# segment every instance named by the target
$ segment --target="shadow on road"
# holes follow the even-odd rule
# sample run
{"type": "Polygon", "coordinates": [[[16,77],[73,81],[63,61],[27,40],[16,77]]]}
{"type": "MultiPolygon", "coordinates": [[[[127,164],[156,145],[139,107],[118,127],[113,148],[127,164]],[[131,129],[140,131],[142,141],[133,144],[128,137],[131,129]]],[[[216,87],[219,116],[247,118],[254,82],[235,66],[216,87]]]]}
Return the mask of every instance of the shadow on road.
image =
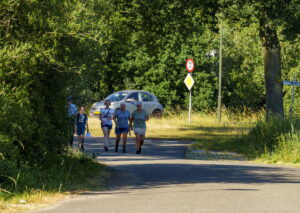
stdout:
{"type": "MultiPolygon", "coordinates": [[[[236,162],[210,161],[191,160],[183,159],[185,150],[190,143],[188,142],[177,141],[151,140],[147,141],[143,149],[142,155],[134,155],[135,149],[133,140],[129,141],[127,154],[120,153],[116,153],[111,150],[108,152],[102,152],[102,146],[96,141],[91,139],[88,143],[87,148],[88,152],[101,152],[98,160],[107,164],[114,170],[117,171],[115,177],[109,181],[109,187],[113,190],[123,188],[133,188],[138,189],[158,187],[169,185],[180,184],[213,183],[229,183],[252,184],[258,184],[279,183],[283,184],[292,183],[300,183],[300,170],[296,168],[283,167],[236,162]]],[[[240,190],[238,189],[227,189],[230,190],[240,190]]]]}

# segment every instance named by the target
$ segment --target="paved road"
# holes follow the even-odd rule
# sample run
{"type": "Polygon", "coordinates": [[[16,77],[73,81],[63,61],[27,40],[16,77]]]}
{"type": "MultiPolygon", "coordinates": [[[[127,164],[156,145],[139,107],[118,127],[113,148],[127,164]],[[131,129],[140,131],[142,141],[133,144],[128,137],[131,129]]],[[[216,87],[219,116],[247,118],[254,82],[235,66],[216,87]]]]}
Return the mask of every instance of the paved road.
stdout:
{"type": "Polygon", "coordinates": [[[202,213],[252,213],[269,212],[288,213],[300,213],[300,169],[286,167],[254,164],[243,162],[205,161],[184,159],[184,153],[188,143],[172,141],[147,141],[141,155],[135,155],[133,141],[129,141],[129,154],[114,153],[112,149],[107,153],[103,153],[102,148],[98,145],[99,138],[88,139],[87,152],[102,152],[98,160],[107,164],[113,168],[120,171],[120,175],[111,182],[109,190],[86,193],[80,196],[60,202],[52,207],[37,212],[74,213],[87,213],[91,212],[116,213],[202,213]]]}

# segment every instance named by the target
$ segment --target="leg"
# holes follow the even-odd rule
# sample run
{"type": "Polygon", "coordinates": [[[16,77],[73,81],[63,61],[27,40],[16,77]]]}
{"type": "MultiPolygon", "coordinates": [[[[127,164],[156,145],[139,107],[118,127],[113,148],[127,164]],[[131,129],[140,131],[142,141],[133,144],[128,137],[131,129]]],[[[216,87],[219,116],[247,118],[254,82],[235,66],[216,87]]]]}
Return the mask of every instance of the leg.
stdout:
{"type": "Polygon", "coordinates": [[[82,135],[81,138],[81,149],[84,150],[84,135],[82,135]]]}
{"type": "Polygon", "coordinates": [[[69,145],[72,146],[73,146],[74,139],[75,129],[75,124],[76,126],[75,121],[76,120],[72,119],[70,121],[71,137],[70,135],[69,145]]]}
{"type": "Polygon", "coordinates": [[[139,154],[140,144],[140,135],[136,134],[136,146],[137,154],[139,154]]]}
{"type": "Polygon", "coordinates": [[[144,143],[145,135],[141,135],[140,138],[140,147],[141,145],[141,148],[144,143]]]}
{"type": "Polygon", "coordinates": [[[126,149],[127,137],[127,133],[123,133],[123,153],[126,153],[126,149]]]}
{"type": "Polygon", "coordinates": [[[116,137],[115,150],[115,152],[118,152],[118,148],[120,140],[121,134],[117,134],[116,137]]]}
{"type": "Polygon", "coordinates": [[[81,139],[81,135],[78,135],[78,150],[80,147],[81,139]]]}
{"type": "Polygon", "coordinates": [[[105,145],[104,146],[105,150],[107,150],[108,144],[107,136],[108,134],[108,128],[106,127],[102,127],[102,130],[103,132],[105,145]]]}

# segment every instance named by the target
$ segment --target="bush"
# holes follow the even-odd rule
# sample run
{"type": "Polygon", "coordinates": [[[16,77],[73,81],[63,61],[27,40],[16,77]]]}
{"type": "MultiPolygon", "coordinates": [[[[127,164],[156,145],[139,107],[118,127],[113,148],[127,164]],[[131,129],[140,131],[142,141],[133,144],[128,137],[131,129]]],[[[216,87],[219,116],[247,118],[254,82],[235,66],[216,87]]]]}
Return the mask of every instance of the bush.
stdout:
{"type": "Polygon", "coordinates": [[[299,144],[300,120],[298,119],[288,120],[274,119],[267,122],[263,121],[259,121],[255,127],[246,135],[243,135],[234,140],[230,141],[236,147],[238,151],[246,155],[251,158],[264,158],[268,156],[272,158],[276,155],[279,156],[287,156],[296,151],[298,156],[300,156],[299,144]],[[297,146],[298,148],[294,150],[297,146]]]}
{"type": "Polygon", "coordinates": [[[85,188],[91,189],[91,187],[102,187],[103,185],[99,180],[105,181],[104,175],[106,174],[105,166],[94,161],[89,157],[85,156],[79,152],[71,150],[62,154],[60,158],[51,162],[49,161],[46,165],[40,166],[39,165],[33,166],[29,164],[24,164],[20,167],[12,160],[3,159],[0,153],[0,173],[6,175],[1,175],[0,180],[0,199],[7,199],[15,195],[29,192],[33,190],[40,190],[53,192],[57,192],[65,190],[75,189],[79,185],[80,190],[84,190],[85,188]],[[103,177],[98,179],[98,183],[92,184],[93,180],[100,175],[103,177]]]}

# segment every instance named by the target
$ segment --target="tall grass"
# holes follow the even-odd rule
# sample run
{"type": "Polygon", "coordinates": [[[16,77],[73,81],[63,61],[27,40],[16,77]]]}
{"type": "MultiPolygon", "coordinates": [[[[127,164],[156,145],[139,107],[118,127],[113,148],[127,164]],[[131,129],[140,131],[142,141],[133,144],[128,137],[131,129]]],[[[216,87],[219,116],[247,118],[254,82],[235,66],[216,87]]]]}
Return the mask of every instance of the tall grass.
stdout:
{"type": "Polygon", "coordinates": [[[0,208],[5,209],[4,204],[11,203],[18,203],[19,200],[26,200],[26,204],[39,203],[45,203],[45,197],[52,199],[50,195],[58,196],[61,197],[61,193],[87,190],[99,190],[103,188],[105,181],[110,174],[110,173],[103,164],[100,164],[89,157],[84,155],[80,152],[71,149],[61,155],[61,159],[56,161],[51,162],[49,161],[47,165],[40,166],[18,165],[15,162],[8,159],[4,159],[0,160],[0,171],[1,175],[0,190],[0,208]],[[3,168],[9,168],[9,171],[4,171],[3,168]]]}
{"type": "Polygon", "coordinates": [[[247,134],[241,135],[236,138],[232,140],[227,140],[228,146],[234,146],[238,152],[242,153],[246,155],[251,159],[261,160],[276,163],[280,162],[285,163],[300,163],[300,119],[294,119],[290,120],[288,119],[284,120],[280,119],[274,119],[267,122],[263,121],[259,121],[253,129],[247,134]]]}

